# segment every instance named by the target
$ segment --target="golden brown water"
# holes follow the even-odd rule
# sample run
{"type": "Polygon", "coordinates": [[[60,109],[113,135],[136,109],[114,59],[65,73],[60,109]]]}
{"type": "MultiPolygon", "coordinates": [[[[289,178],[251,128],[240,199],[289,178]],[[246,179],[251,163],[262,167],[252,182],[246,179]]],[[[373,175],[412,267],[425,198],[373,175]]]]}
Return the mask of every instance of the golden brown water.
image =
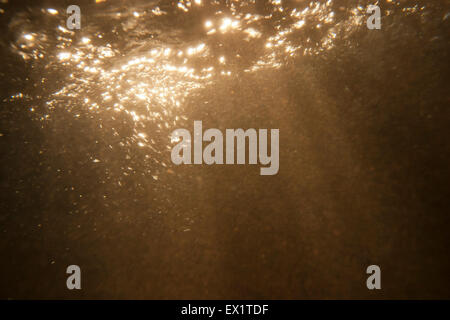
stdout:
{"type": "Polygon", "coordinates": [[[66,26],[66,4],[59,1],[34,1],[1,3],[2,104],[0,112],[1,177],[0,250],[1,257],[0,296],[11,298],[290,298],[448,298],[448,138],[448,69],[449,1],[381,0],[382,30],[368,30],[366,7],[372,1],[106,1],[78,1],[82,14],[82,29],[70,31],[66,26]],[[261,177],[256,166],[174,166],[170,160],[171,132],[177,128],[192,128],[193,120],[201,120],[207,128],[280,128],[280,172],[274,177],[261,177]],[[380,264],[386,285],[381,293],[370,292],[365,288],[366,266],[380,264]],[[65,268],[71,264],[81,265],[84,290],[72,293],[65,288],[65,268]]]}

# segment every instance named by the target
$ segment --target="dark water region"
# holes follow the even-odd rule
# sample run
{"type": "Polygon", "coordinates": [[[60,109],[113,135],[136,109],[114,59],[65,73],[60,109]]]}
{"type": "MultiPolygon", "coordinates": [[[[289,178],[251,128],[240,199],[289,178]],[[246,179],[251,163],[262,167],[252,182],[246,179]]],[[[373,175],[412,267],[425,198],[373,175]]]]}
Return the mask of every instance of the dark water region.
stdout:
{"type": "Polygon", "coordinates": [[[0,6],[1,50],[0,79],[0,145],[1,149],[0,212],[0,298],[209,298],[248,299],[359,298],[450,298],[449,279],[449,99],[449,1],[381,0],[382,30],[368,30],[366,7],[376,1],[118,1],[1,1],[0,6]],[[174,166],[170,160],[171,132],[178,127],[192,130],[194,120],[202,120],[205,128],[278,128],[280,132],[280,170],[276,176],[259,176],[259,165],[174,166]],[[366,290],[366,268],[375,263],[382,269],[382,291],[366,290]],[[82,291],[66,290],[66,268],[73,263],[82,269],[82,291]],[[66,7],[78,3],[82,16],[81,30],[66,29],[66,7]]]}

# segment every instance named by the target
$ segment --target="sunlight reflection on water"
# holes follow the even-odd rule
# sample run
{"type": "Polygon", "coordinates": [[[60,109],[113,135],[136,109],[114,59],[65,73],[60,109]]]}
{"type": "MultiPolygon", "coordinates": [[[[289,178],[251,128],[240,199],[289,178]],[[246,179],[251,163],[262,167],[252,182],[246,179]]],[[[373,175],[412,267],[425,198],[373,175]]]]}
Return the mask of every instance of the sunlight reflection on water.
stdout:
{"type": "MultiPolygon", "coordinates": [[[[285,5],[283,1],[271,0],[262,8],[254,1],[245,2],[231,1],[226,6],[214,1],[205,5],[204,1],[180,1],[174,5],[168,5],[163,2],[144,3],[125,8],[121,1],[96,1],[95,6],[84,12],[88,17],[79,31],[68,30],[65,26],[65,8],[43,8],[31,18],[19,14],[10,25],[18,35],[11,48],[27,62],[36,66],[40,85],[52,84],[42,95],[45,102],[45,111],[37,116],[43,121],[50,121],[54,109],[63,109],[79,118],[80,113],[89,114],[97,123],[101,130],[104,121],[115,121],[120,113],[128,118],[127,125],[133,123],[132,136],[121,137],[117,126],[123,125],[119,122],[111,127],[111,134],[120,137],[120,145],[147,148],[149,154],[162,152],[170,147],[170,131],[177,127],[180,121],[187,119],[183,108],[185,99],[197,90],[212,88],[214,84],[224,78],[240,77],[241,73],[256,73],[268,68],[275,69],[280,68],[296,57],[315,55],[333,49],[338,39],[344,39],[361,28],[365,28],[366,1],[358,1],[354,7],[342,7],[335,1],[292,1],[285,5]],[[155,135],[163,136],[164,145],[154,139],[155,135]]],[[[400,1],[386,0],[383,7],[385,16],[401,5],[400,1]]],[[[401,9],[404,15],[424,11],[425,7],[412,6],[401,9]]],[[[19,93],[12,96],[11,100],[28,97],[32,100],[32,94],[19,93]]],[[[35,112],[36,108],[31,106],[30,111],[35,112]]]]}

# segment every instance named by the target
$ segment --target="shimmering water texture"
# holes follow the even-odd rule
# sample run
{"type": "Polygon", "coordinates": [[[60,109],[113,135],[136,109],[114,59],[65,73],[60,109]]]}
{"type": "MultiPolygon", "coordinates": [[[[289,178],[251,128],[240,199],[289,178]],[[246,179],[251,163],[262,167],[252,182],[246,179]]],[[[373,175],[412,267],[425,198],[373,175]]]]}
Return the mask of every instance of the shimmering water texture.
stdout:
{"type": "Polygon", "coordinates": [[[2,152],[1,206],[0,221],[2,266],[0,297],[215,298],[369,298],[373,294],[365,289],[365,268],[372,263],[381,265],[389,280],[379,297],[449,297],[447,252],[444,247],[449,218],[444,214],[448,147],[448,69],[449,2],[445,0],[211,1],[124,1],[120,0],[74,1],[18,1],[0,1],[2,40],[0,144],[2,152]],[[280,171],[276,177],[260,177],[252,166],[176,166],[170,161],[171,132],[178,128],[192,129],[193,120],[201,120],[207,128],[278,128],[280,132],[280,171]],[[64,268],[73,263],[80,265],[86,277],[81,293],[66,291],[64,268]],[[82,18],[80,30],[68,30],[66,7],[71,4],[80,5],[82,18]],[[382,30],[367,30],[369,4],[381,6],[382,30]]]}

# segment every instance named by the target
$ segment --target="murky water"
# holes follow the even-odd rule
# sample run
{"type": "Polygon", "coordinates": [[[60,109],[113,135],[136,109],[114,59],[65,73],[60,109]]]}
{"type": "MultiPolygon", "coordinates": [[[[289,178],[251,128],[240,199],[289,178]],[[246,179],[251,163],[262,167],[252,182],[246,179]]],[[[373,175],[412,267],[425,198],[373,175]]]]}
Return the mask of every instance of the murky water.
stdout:
{"type": "Polygon", "coordinates": [[[382,10],[382,30],[368,30],[366,8],[372,1],[106,1],[78,1],[82,15],[81,30],[67,30],[67,4],[60,1],[1,1],[1,77],[0,142],[2,153],[0,230],[2,234],[0,290],[2,297],[165,298],[373,298],[365,288],[365,266],[375,263],[383,266],[387,282],[381,297],[449,297],[448,280],[448,147],[449,1],[378,0],[382,10]],[[202,120],[205,128],[280,128],[280,170],[277,176],[261,177],[257,166],[174,166],[170,160],[171,132],[177,128],[192,128],[194,120],[202,120]],[[70,293],[65,287],[65,268],[74,263],[83,269],[83,291],[70,293]]]}

